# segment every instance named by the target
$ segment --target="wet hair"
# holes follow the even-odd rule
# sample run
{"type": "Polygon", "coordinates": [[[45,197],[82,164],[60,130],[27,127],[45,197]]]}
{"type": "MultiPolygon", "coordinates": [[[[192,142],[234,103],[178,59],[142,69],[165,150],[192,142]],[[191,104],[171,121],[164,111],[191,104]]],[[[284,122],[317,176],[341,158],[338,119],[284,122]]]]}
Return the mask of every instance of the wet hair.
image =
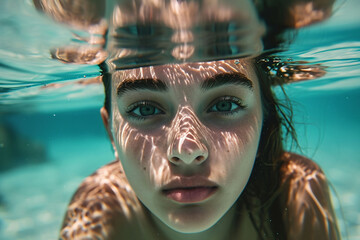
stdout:
{"type": "Polygon", "coordinates": [[[104,102],[104,107],[107,111],[110,116],[111,112],[111,75],[108,70],[108,68],[105,62],[104,62],[99,65],[100,69],[100,73],[102,77],[102,81],[104,86],[104,91],[105,95],[104,102]]]}
{"type": "Polygon", "coordinates": [[[281,210],[279,207],[277,199],[280,191],[280,169],[283,163],[282,159],[285,152],[284,145],[285,141],[290,140],[296,146],[298,146],[296,135],[292,119],[293,114],[292,110],[291,103],[278,79],[271,76],[263,67],[261,63],[262,59],[260,56],[254,63],[255,70],[259,81],[263,112],[263,125],[257,154],[251,175],[247,185],[239,200],[244,203],[248,211],[253,224],[257,230],[260,239],[285,239],[286,235],[282,218],[281,210]],[[285,98],[282,102],[275,95],[272,87],[276,85],[283,90],[285,98]],[[266,224],[270,225],[271,233],[265,227],[266,224]]]}
{"type": "MultiPolygon", "coordinates": [[[[254,226],[257,230],[260,239],[268,238],[275,239],[285,239],[285,233],[279,207],[277,201],[280,185],[280,170],[282,163],[282,158],[285,151],[283,146],[284,138],[289,137],[297,143],[295,130],[292,123],[292,112],[290,102],[286,97],[285,103],[280,103],[273,91],[272,87],[277,80],[267,73],[261,63],[262,57],[254,60],[255,70],[259,80],[260,90],[263,112],[263,125],[257,154],[252,172],[248,183],[236,204],[240,206],[245,205],[254,226]],[[270,223],[270,232],[265,226],[270,223]],[[269,222],[268,216],[271,220],[269,222]]],[[[105,64],[100,64],[105,92],[104,108],[111,114],[111,74],[108,73],[105,64]]],[[[279,85],[282,90],[283,88],[279,85]]]]}

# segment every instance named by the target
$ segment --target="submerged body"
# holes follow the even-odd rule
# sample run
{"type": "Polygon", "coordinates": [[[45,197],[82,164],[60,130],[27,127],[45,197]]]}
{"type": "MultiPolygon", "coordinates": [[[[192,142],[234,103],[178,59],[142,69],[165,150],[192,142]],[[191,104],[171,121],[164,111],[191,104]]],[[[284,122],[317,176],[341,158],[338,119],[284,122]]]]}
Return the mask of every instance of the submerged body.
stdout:
{"type": "Polygon", "coordinates": [[[286,152],[282,145],[282,125],[291,130],[291,124],[282,111],[273,95],[269,81],[263,74],[253,58],[221,61],[162,65],[132,69],[111,73],[111,79],[105,87],[107,99],[101,113],[118,161],[105,166],[85,181],[78,190],[69,206],[61,233],[62,239],[209,239],[338,239],[338,232],[325,177],[317,165],[304,157],[286,152]]]}
{"type": "MultiPolygon", "coordinates": [[[[97,170],[93,175],[85,179],[74,196],[69,206],[65,217],[59,239],[145,239],[149,240],[156,239],[167,239],[151,216],[151,212],[139,201],[129,184],[119,162],[115,161],[97,170]]],[[[301,156],[285,152],[280,170],[281,182],[280,190],[272,204],[279,204],[278,212],[285,226],[286,234],[286,239],[339,239],[335,216],[331,205],[326,178],[321,170],[314,162],[301,156]]],[[[217,225],[207,230],[209,239],[261,239],[249,216],[249,210],[244,205],[240,197],[222,221],[231,221],[228,229],[223,229],[226,233],[218,231],[217,225]]],[[[272,223],[271,218],[264,222],[266,229],[272,223]]],[[[277,236],[265,236],[264,239],[278,239],[277,236]]],[[[197,235],[190,236],[186,239],[200,239],[197,235]]],[[[176,231],[173,239],[180,239],[176,231]]]]}

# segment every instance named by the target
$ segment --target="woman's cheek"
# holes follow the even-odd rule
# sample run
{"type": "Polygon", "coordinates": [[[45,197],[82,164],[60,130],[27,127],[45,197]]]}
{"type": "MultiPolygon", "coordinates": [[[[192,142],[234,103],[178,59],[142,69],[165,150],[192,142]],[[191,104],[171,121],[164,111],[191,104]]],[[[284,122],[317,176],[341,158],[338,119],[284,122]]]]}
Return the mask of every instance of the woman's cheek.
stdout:
{"type": "Polygon", "coordinates": [[[236,128],[228,129],[226,131],[219,133],[213,137],[218,139],[212,144],[213,148],[211,151],[212,155],[210,159],[212,162],[212,179],[218,179],[221,181],[228,181],[228,179],[232,179],[242,173],[246,175],[248,171],[251,171],[256,155],[260,136],[261,126],[261,122],[253,114],[247,119],[242,120],[241,124],[237,124],[236,128]]]}
{"type": "Polygon", "coordinates": [[[144,187],[147,186],[157,187],[161,186],[163,182],[170,178],[170,171],[168,162],[166,158],[166,152],[161,141],[161,137],[157,137],[142,133],[138,130],[129,126],[128,124],[118,124],[123,128],[119,128],[117,132],[118,138],[117,136],[118,142],[117,147],[120,160],[124,168],[126,174],[129,181],[135,183],[141,181],[144,187]]]}
{"type": "Polygon", "coordinates": [[[210,178],[216,180],[220,182],[227,182],[231,174],[238,164],[241,164],[242,158],[242,141],[237,138],[237,134],[229,132],[223,132],[217,135],[218,140],[212,144],[212,148],[210,152],[208,161],[210,161],[211,171],[210,178]]]}

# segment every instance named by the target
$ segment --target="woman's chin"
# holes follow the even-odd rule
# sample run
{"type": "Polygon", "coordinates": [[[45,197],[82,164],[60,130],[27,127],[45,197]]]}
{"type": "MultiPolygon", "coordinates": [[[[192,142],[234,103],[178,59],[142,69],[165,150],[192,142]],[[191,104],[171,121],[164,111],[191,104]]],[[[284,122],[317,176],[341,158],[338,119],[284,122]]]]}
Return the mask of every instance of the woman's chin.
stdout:
{"type": "Polygon", "coordinates": [[[202,232],[207,230],[216,224],[221,216],[220,217],[212,216],[209,214],[203,214],[197,213],[196,209],[193,209],[193,210],[192,214],[174,214],[170,215],[168,219],[165,221],[163,223],[173,230],[180,233],[188,233],[186,234],[197,233],[202,232]]]}
{"type": "Polygon", "coordinates": [[[211,223],[205,222],[207,223],[200,223],[194,224],[194,223],[176,224],[168,225],[171,229],[177,232],[187,234],[193,234],[202,232],[207,230],[212,227],[215,223],[211,223]]]}

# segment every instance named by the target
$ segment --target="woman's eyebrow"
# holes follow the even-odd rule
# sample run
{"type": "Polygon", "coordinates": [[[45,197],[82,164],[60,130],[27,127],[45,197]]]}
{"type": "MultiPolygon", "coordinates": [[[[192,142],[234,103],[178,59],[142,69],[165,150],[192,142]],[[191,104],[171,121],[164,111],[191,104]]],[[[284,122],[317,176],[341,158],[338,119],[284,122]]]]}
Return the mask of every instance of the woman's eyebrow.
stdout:
{"type": "MultiPolygon", "coordinates": [[[[146,78],[144,79],[126,79],[121,82],[117,88],[117,96],[120,97],[126,92],[131,91],[143,90],[160,91],[164,91],[168,90],[168,86],[162,80],[151,78],[146,78]]],[[[202,90],[206,90],[224,85],[231,84],[241,85],[246,87],[253,91],[253,82],[249,79],[242,73],[220,73],[222,74],[217,74],[209,78],[205,79],[201,86],[202,90]]]]}
{"type": "Polygon", "coordinates": [[[218,87],[224,85],[230,84],[241,85],[248,88],[249,90],[253,91],[254,87],[253,86],[253,82],[244,75],[245,74],[239,73],[220,73],[222,74],[217,74],[207,79],[201,84],[201,88],[204,90],[208,90],[212,88],[218,87]]]}
{"type": "Polygon", "coordinates": [[[121,82],[117,88],[117,96],[119,97],[128,91],[146,90],[159,91],[166,91],[168,88],[166,84],[162,81],[158,79],[148,78],[144,79],[126,79],[121,82]]]}

